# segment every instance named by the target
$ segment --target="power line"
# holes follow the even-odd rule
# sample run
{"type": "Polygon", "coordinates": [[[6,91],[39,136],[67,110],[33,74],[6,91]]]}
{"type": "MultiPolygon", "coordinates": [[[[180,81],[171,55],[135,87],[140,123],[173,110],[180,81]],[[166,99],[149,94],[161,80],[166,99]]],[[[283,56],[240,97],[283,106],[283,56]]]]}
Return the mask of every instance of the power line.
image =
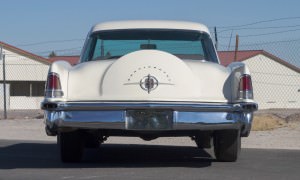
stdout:
{"type": "Polygon", "coordinates": [[[259,43],[245,44],[241,46],[251,46],[264,45],[278,43],[287,43],[300,41],[300,39],[296,39],[292,40],[288,40],[274,41],[267,42],[259,43]]]}
{"type": "Polygon", "coordinates": [[[25,44],[20,44],[16,46],[24,46],[22,47],[27,46],[32,46],[44,44],[58,43],[67,42],[79,41],[83,41],[85,39],[70,39],[66,40],[62,40],[48,41],[44,41],[35,43],[25,44]]]}
{"type": "MultiPolygon", "coordinates": [[[[284,43],[295,42],[300,41],[300,39],[291,39],[289,40],[284,40],[276,41],[272,41],[260,43],[255,43],[245,44],[239,45],[242,46],[253,46],[264,45],[271,44],[280,43],[284,43]]],[[[220,46],[225,47],[226,47],[229,45],[221,44],[220,45],[220,46]]]]}
{"type": "Polygon", "coordinates": [[[264,23],[277,21],[288,20],[296,19],[300,19],[299,15],[298,17],[289,17],[279,18],[266,20],[258,21],[246,24],[239,25],[229,26],[221,26],[217,28],[224,28],[224,29],[228,28],[232,28],[243,27],[252,25],[264,23]]]}
{"type": "MultiPolygon", "coordinates": [[[[292,29],[294,30],[290,30],[280,31],[267,33],[255,34],[241,35],[239,36],[241,37],[254,37],[261,36],[270,35],[283,33],[290,32],[299,31],[300,29],[292,29]]],[[[218,36],[221,38],[231,38],[228,36],[218,36]]]]}
{"type": "Polygon", "coordinates": [[[252,29],[250,30],[261,29],[277,29],[286,28],[299,27],[300,25],[292,25],[288,26],[277,26],[261,27],[254,27],[240,28],[236,28],[223,30],[218,32],[219,33],[227,32],[227,31],[242,30],[248,30],[252,29]]]}
{"type": "MultiPolygon", "coordinates": [[[[300,17],[284,17],[286,18],[281,18],[266,20],[253,22],[251,23],[241,25],[227,26],[220,26],[217,28],[224,28],[222,29],[231,28],[236,28],[234,29],[229,29],[221,31],[218,33],[231,30],[250,29],[248,28],[238,28],[236,27],[241,27],[253,25],[263,23],[276,21],[287,20],[296,19],[300,19],[300,17]]],[[[45,41],[39,42],[27,44],[19,44],[16,46],[32,46],[44,44],[57,43],[67,42],[78,41],[82,41],[86,39],[68,39],[66,40],[45,41]]],[[[283,28],[284,26],[279,26],[277,27],[271,27],[255,28],[252,29],[258,29],[279,28],[283,28]]],[[[287,27],[296,27],[300,26],[300,25],[296,25],[292,26],[285,26],[287,27]]],[[[211,26],[210,28],[212,28],[211,26]]]]}

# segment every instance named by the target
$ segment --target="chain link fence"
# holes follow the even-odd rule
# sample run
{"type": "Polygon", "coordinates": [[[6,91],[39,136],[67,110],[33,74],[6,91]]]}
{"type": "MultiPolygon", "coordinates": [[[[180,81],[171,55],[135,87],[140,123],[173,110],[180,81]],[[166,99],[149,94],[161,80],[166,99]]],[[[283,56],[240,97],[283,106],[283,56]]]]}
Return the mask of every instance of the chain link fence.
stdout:
{"type": "MultiPolygon", "coordinates": [[[[240,42],[237,55],[237,60],[242,61],[247,64],[251,71],[253,83],[255,100],[258,102],[260,109],[286,108],[300,109],[300,55],[299,51],[300,47],[300,38],[287,41],[281,41],[252,43],[240,42]]],[[[5,60],[6,96],[6,105],[8,116],[13,112],[24,112],[29,118],[32,111],[35,115],[40,116],[40,103],[43,99],[45,82],[49,66],[49,64],[45,64],[17,54],[3,51],[3,54],[6,54],[5,60]]],[[[234,60],[234,47],[220,43],[218,49],[221,61],[225,64],[234,60]],[[220,55],[222,53],[228,56],[220,55]]],[[[4,118],[4,90],[3,84],[4,80],[3,71],[3,59],[0,59],[0,119],[4,118]]]]}
{"type": "MultiPolygon", "coordinates": [[[[254,91],[254,98],[258,103],[260,109],[285,108],[300,108],[300,39],[293,39],[293,40],[251,43],[241,42],[238,48],[237,59],[247,64],[251,72],[254,91]]],[[[220,45],[218,51],[234,51],[235,48],[224,45],[220,45]]]]}

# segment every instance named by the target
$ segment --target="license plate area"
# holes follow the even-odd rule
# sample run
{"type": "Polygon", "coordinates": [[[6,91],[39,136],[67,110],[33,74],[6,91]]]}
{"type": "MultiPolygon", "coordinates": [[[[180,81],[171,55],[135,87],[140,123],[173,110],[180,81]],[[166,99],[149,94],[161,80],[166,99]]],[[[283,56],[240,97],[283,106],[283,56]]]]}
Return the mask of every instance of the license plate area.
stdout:
{"type": "Polygon", "coordinates": [[[173,127],[173,111],[171,110],[147,110],[141,109],[143,110],[127,110],[126,113],[126,129],[133,130],[165,130],[172,129],[173,127]]]}

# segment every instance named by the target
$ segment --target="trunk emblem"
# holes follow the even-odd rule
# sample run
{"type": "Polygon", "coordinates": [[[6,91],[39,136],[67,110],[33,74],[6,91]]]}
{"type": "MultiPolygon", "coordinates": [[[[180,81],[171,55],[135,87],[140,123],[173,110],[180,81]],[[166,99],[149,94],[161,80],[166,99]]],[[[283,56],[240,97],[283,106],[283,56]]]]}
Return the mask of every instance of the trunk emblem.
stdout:
{"type": "Polygon", "coordinates": [[[159,83],[157,79],[153,76],[152,77],[149,73],[148,76],[143,77],[140,81],[140,87],[144,90],[148,92],[149,95],[150,93],[150,92],[156,89],[159,83]]]}

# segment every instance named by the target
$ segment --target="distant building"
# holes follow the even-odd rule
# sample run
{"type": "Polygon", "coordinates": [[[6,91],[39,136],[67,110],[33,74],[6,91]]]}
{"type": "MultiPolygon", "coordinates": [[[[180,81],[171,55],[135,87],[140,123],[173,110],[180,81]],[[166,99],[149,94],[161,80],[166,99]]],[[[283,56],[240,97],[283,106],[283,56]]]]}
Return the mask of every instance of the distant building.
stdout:
{"type": "MultiPolygon", "coordinates": [[[[237,54],[237,61],[242,61],[251,69],[254,91],[255,100],[259,103],[259,109],[276,108],[300,108],[300,69],[273,55],[263,50],[249,50],[245,51],[239,51],[237,54]]],[[[79,56],[57,56],[47,59],[23,50],[0,41],[0,45],[3,49],[6,56],[6,62],[7,99],[7,105],[8,109],[40,109],[40,103],[43,99],[45,83],[48,71],[49,65],[53,62],[60,60],[64,60],[73,65],[77,64],[79,60],[79,56]]],[[[222,64],[226,66],[232,62],[234,58],[234,51],[220,51],[218,54],[222,64]]],[[[3,87],[0,85],[0,110],[3,108],[3,87]]],[[[1,85],[3,83],[2,62],[0,62],[0,67],[1,71],[0,76],[0,83],[1,85]]]]}
{"type": "MultiPolygon", "coordinates": [[[[5,43],[0,41],[0,45],[3,49],[3,53],[5,54],[6,66],[6,71],[7,93],[7,109],[37,109],[40,107],[40,103],[44,94],[44,90],[46,78],[50,62],[45,58],[36,55],[5,43]]],[[[2,86],[3,80],[3,71],[2,60],[0,63],[0,83],[2,86]]],[[[3,108],[3,87],[0,90],[0,108],[3,108]]]]}

